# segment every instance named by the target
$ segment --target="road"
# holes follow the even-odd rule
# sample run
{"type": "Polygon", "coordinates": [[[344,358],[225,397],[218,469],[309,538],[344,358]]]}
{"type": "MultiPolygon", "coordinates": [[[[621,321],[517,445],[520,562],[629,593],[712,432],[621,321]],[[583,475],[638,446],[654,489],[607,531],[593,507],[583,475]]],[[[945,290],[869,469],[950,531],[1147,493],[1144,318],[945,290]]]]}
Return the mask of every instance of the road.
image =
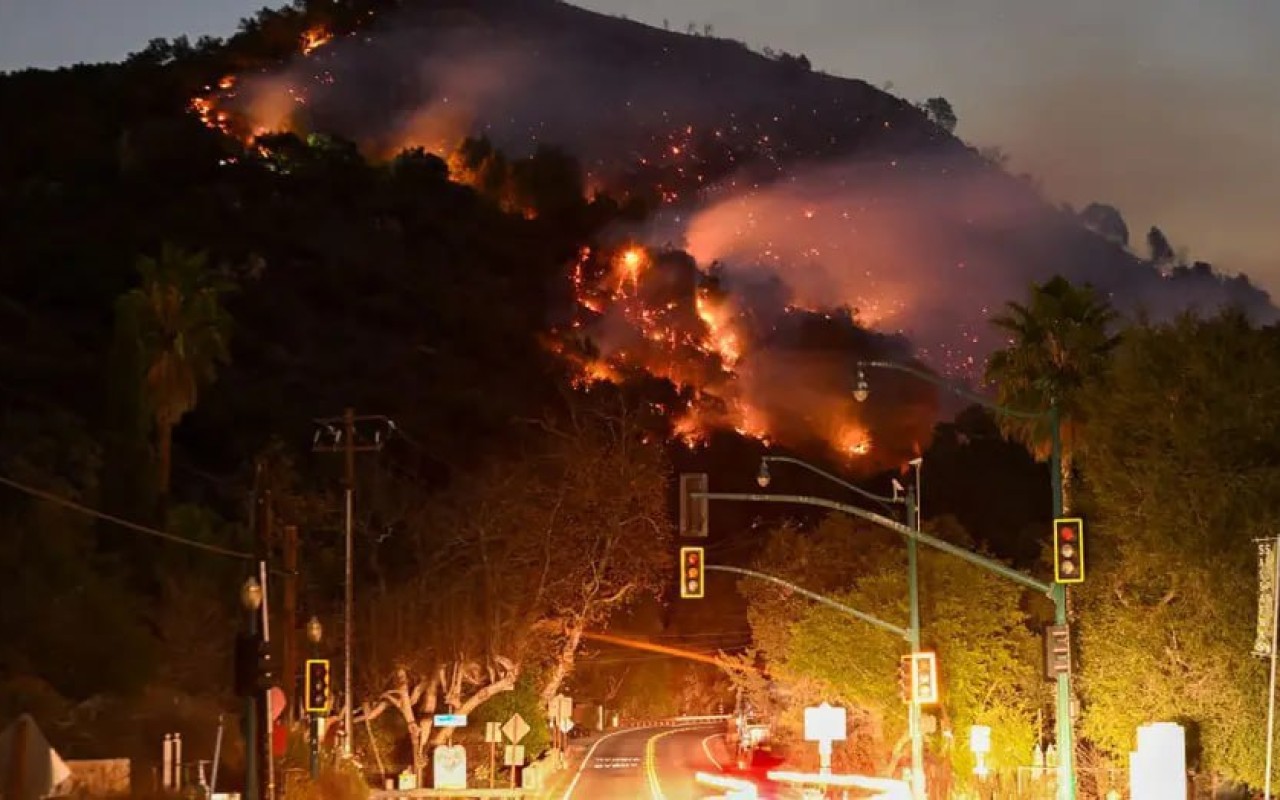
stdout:
{"type": "Polygon", "coordinates": [[[723,729],[723,724],[680,727],[637,728],[614,732],[599,739],[585,754],[580,769],[561,800],[697,800],[724,796],[724,791],[698,784],[694,777],[697,772],[720,774],[720,765],[715,762],[715,739],[723,729]]]}

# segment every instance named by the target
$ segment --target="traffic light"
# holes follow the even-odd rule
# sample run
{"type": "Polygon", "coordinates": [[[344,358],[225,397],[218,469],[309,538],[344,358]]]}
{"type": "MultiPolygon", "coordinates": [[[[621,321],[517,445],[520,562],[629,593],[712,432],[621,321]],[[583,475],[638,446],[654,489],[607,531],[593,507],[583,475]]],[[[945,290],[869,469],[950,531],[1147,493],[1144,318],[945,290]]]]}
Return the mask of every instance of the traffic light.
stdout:
{"type": "Polygon", "coordinates": [[[326,659],[311,659],[306,662],[304,695],[305,699],[305,711],[315,713],[325,713],[331,708],[330,691],[330,662],[326,659]]]}
{"type": "Polygon", "coordinates": [[[1046,677],[1051,680],[1056,680],[1059,675],[1071,673],[1070,632],[1068,624],[1050,625],[1045,628],[1045,665],[1046,677]]]}
{"type": "Polygon", "coordinates": [[[704,547],[682,547],[680,551],[681,573],[681,582],[680,597],[685,598],[704,598],[705,590],[704,580],[705,576],[704,547]]]}
{"type": "Polygon", "coordinates": [[[686,473],[680,475],[679,530],[680,537],[703,538],[708,537],[708,499],[704,497],[693,497],[694,494],[705,494],[708,490],[708,476],[704,473],[686,473]]]}
{"type": "Polygon", "coordinates": [[[910,655],[905,655],[900,657],[898,668],[898,677],[899,693],[902,700],[905,704],[911,702],[911,665],[912,659],[910,655]]]}
{"type": "Polygon", "coordinates": [[[911,674],[912,698],[914,702],[920,705],[939,703],[938,675],[936,654],[932,652],[918,652],[911,655],[911,674]]]}
{"type": "Polygon", "coordinates": [[[251,696],[270,689],[276,683],[275,663],[268,645],[255,635],[241,633],[236,636],[235,649],[235,690],[237,695],[242,697],[251,696]]]}
{"type": "Polygon", "coordinates": [[[1055,582],[1062,584],[1082,583],[1084,579],[1083,537],[1084,531],[1083,519],[1078,518],[1060,518],[1054,520],[1054,556],[1055,582]]]}

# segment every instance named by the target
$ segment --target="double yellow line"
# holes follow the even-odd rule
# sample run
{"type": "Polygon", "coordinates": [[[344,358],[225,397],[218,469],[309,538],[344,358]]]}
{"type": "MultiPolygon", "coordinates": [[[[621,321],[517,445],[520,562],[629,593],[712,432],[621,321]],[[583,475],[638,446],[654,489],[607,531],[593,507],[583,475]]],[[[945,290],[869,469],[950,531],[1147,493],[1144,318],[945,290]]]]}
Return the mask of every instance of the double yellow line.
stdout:
{"type": "Polygon", "coordinates": [[[645,767],[652,800],[667,800],[661,788],[657,770],[656,744],[659,740],[678,732],[683,729],[676,728],[654,735],[647,740],[645,751],[645,767]]]}

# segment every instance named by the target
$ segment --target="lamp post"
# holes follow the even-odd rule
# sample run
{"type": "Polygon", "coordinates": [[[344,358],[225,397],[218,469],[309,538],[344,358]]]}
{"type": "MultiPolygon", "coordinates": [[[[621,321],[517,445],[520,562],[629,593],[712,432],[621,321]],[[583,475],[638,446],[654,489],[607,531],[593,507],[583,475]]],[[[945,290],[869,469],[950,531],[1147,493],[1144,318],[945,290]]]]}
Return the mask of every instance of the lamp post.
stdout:
{"type": "MultiPolygon", "coordinates": [[[[319,712],[311,710],[308,714],[309,736],[309,756],[311,780],[315,781],[318,777],[319,770],[320,736],[320,730],[319,726],[320,718],[319,712]]],[[[323,628],[317,616],[312,616],[306,625],[306,635],[311,647],[312,657],[319,656],[319,648],[323,635],[323,628]]]]}
{"type": "MultiPolygon", "coordinates": [[[[906,509],[906,523],[908,528],[916,532],[920,530],[917,499],[922,459],[914,459],[911,463],[916,471],[916,486],[906,492],[905,500],[898,496],[899,486],[895,485],[895,496],[888,498],[873,494],[813,465],[793,457],[764,455],[756,481],[761,488],[767,488],[772,480],[769,464],[773,462],[788,463],[801,467],[891,511],[893,504],[904,504],[906,509]]],[[[907,536],[908,566],[909,625],[905,633],[912,657],[919,653],[921,648],[918,566],[918,543],[915,535],[907,536]]],[[[913,697],[908,697],[909,731],[911,742],[911,785],[913,798],[923,800],[926,796],[923,736],[920,707],[913,697]]]]}
{"type": "MultiPolygon", "coordinates": [[[[243,732],[246,751],[245,784],[245,800],[260,800],[261,796],[259,778],[258,761],[260,753],[260,744],[258,732],[258,693],[250,686],[244,697],[244,713],[242,718],[243,732]]],[[[248,639],[253,648],[254,666],[253,674],[256,678],[258,649],[260,640],[259,615],[263,599],[262,587],[256,578],[251,577],[241,586],[240,597],[241,604],[246,612],[248,639]]]]}
{"type": "MultiPolygon", "coordinates": [[[[868,368],[887,369],[905,373],[950,392],[961,398],[1007,416],[1032,420],[1044,419],[1049,422],[1051,439],[1051,478],[1053,514],[1055,518],[1062,517],[1063,509],[1061,414],[1055,398],[1051,398],[1047,411],[1027,411],[1001,406],[975,393],[967,391],[925,371],[894,362],[864,361],[858,362],[854,396],[858,402],[864,402],[870,394],[864,370],[868,368]]],[[[1074,731],[1071,716],[1071,680],[1070,669],[1058,674],[1056,690],[1056,721],[1059,758],[1057,772],[1059,800],[1076,800],[1076,779],[1074,767],[1074,731]]],[[[1067,624],[1067,597],[1065,584],[1053,583],[1050,592],[1055,611],[1055,625],[1067,624]]]]}

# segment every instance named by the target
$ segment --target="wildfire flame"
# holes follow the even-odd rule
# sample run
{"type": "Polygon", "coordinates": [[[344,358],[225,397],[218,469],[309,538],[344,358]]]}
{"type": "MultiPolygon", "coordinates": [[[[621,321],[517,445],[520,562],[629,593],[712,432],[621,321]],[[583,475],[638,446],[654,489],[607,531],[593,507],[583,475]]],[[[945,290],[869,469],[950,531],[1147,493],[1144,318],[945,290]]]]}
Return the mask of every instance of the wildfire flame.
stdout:
{"type": "MultiPolygon", "coordinates": [[[[750,380],[752,339],[731,299],[713,289],[695,265],[675,254],[655,252],[632,243],[599,254],[584,246],[570,273],[580,313],[567,330],[550,339],[548,345],[575,368],[577,386],[588,388],[599,380],[619,384],[631,376],[646,375],[668,380],[679,390],[682,406],[659,409],[671,420],[672,435],[692,446],[705,441],[712,430],[725,429],[769,443],[775,436],[769,413],[757,403],[750,380]],[[589,339],[592,346],[576,349],[572,341],[589,339]]],[[[826,436],[835,451],[852,458],[870,453],[871,439],[862,427],[840,418],[834,434],[826,436]]]]}
{"type": "Polygon", "coordinates": [[[304,32],[301,38],[301,53],[306,56],[328,43],[333,39],[333,35],[324,26],[315,26],[304,32]]]}

